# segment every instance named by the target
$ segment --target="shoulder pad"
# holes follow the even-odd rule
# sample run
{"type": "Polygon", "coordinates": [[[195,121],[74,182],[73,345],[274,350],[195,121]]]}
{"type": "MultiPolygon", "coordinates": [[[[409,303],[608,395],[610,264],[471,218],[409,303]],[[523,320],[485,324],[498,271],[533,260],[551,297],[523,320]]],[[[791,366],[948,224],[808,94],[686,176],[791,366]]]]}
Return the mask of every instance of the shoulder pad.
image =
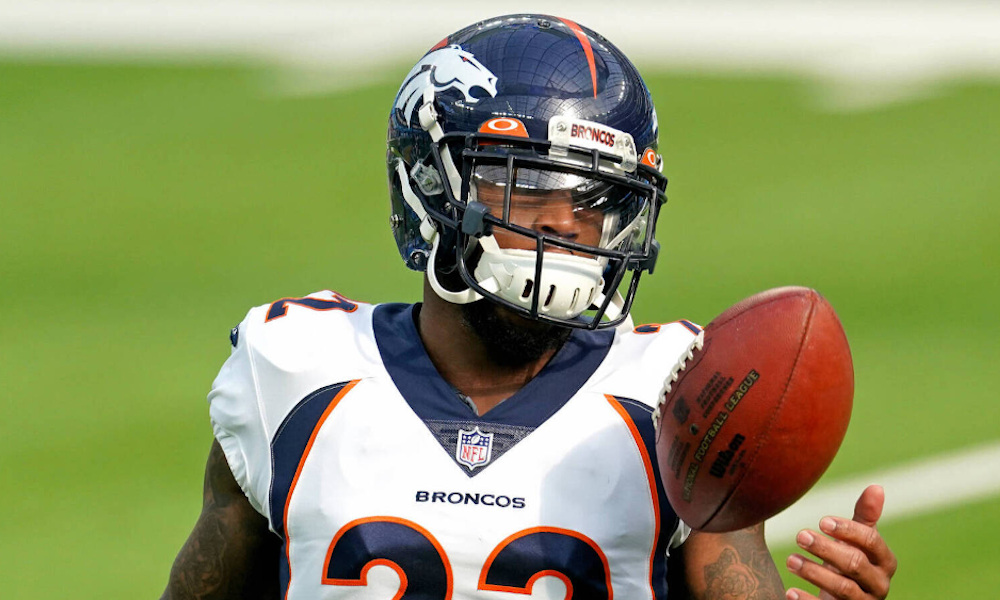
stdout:
{"type": "Polygon", "coordinates": [[[671,369],[681,354],[687,350],[692,340],[702,329],[690,321],[682,320],[664,324],[645,324],[628,331],[618,331],[610,352],[592,381],[599,384],[602,392],[639,401],[651,407],[655,407],[665,379],[670,376],[671,369]]]}
{"type": "Polygon", "coordinates": [[[299,401],[315,390],[334,383],[365,377],[380,364],[372,326],[372,305],[348,300],[332,291],[323,291],[300,298],[285,298],[251,309],[242,323],[229,333],[233,351],[216,378],[208,398],[214,433],[225,453],[234,476],[256,509],[267,517],[267,500],[270,478],[270,444],[278,427],[299,401]]]}

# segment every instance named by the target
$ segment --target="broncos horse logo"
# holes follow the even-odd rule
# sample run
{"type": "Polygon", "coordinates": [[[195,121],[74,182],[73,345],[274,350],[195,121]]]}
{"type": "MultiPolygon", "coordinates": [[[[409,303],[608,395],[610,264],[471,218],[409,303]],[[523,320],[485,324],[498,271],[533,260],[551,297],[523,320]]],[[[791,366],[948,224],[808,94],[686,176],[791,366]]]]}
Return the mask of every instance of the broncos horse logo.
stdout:
{"type": "Polygon", "coordinates": [[[486,91],[491,97],[495,97],[497,77],[469,52],[463,50],[457,45],[448,45],[428,53],[414,66],[405,79],[397,96],[395,108],[402,110],[408,124],[414,109],[422,99],[426,88],[432,85],[435,93],[454,88],[462,92],[468,102],[473,103],[479,101],[469,93],[473,88],[478,87],[486,91]]]}

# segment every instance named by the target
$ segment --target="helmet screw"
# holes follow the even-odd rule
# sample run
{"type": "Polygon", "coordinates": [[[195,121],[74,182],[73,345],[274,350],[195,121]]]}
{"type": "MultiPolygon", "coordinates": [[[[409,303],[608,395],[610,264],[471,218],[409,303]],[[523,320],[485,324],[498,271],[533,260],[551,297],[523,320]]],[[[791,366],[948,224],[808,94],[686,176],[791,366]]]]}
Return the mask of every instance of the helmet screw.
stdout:
{"type": "Polygon", "coordinates": [[[545,19],[539,19],[537,22],[539,28],[543,29],[547,29],[551,27],[551,22],[545,19]]]}
{"type": "Polygon", "coordinates": [[[394,214],[390,216],[390,223],[391,227],[396,228],[400,227],[403,222],[403,217],[398,214],[394,214]]]}
{"type": "Polygon", "coordinates": [[[427,260],[427,252],[423,250],[415,250],[410,253],[409,259],[417,270],[422,270],[426,268],[427,260]]]}
{"type": "Polygon", "coordinates": [[[563,122],[559,122],[556,126],[557,131],[563,132],[567,130],[567,125],[563,122]]]}

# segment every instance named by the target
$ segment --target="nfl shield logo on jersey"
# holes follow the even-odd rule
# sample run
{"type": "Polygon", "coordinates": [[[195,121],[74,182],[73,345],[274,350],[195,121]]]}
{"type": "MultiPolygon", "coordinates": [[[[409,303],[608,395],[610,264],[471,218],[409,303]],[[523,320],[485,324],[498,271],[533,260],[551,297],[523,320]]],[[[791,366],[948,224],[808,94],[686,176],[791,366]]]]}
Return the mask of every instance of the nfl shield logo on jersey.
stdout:
{"type": "Polygon", "coordinates": [[[485,465],[490,461],[494,434],[490,433],[483,433],[478,426],[470,431],[459,429],[458,434],[458,443],[456,453],[456,461],[472,469],[485,465]]]}

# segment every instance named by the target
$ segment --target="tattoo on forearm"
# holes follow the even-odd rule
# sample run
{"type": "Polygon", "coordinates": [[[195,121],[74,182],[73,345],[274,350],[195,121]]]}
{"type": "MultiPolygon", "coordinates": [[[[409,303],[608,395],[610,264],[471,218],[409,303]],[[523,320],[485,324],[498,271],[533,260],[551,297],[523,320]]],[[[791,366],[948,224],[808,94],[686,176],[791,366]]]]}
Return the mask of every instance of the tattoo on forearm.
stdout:
{"type": "Polygon", "coordinates": [[[172,588],[178,598],[202,598],[217,591],[227,579],[224,574],[224,566],[221,557],[226,545],[226,537],[221,527],[216,523],[199,524],[175,561],[175,577],[171,577],[176,585],[172,588]]]}
{"type": "Polygon", "coordinates": [[[226,580],[223,560],[228,536],[224,528],[224,516],[218,501],[219,496],[216,492],[216,487],[220,473],[225,474],[228,467],[224,455],[213,446],[208,459],[204,487],[204,495],[202,512],[194,529],[175,560],[171,573],[167,597],[172,600],[205,598],[218,591],[226,580]]]}
{"type": "Polygon", "coordinates": [[[776,600],[783,597],[783,585],[770,554],[765,550],[758,549],[756,544],[734,544],[724,548],[716,561],[704,567],[704,573],[706,585],[706,600],[776,600]]]}
{"type": "Polygon", "coordinates": [[[223,453],[217,446],[213,446],[206,470],[203,507],[198,522],[174,562],[165,599],[178,600],[240,597],[248,573],[231,572],[232,568],[247,570],[249,557],[260,549],[260,542],[241,520],[239,511],[231,502],[234,485],[239,493],[223,453]]]}

